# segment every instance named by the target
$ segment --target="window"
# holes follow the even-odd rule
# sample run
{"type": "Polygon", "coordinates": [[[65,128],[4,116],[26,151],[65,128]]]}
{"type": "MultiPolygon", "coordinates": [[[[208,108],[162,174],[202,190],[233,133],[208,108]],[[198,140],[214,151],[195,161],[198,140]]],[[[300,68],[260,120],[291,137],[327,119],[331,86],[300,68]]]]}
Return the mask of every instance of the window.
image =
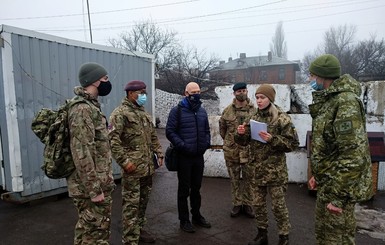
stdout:
{"type": "Polygon", "coordinates": [[[260,74],[259,80],[262,81],[266,81],[267,79],[267,74],[266,70],[262,70],[261,69],[260,74]]]}
{"type": "Polygon", "coordinates": [[[285,78],[285,67],[280,67],[279,70],[279,80],[284,80],[285,78]]]}

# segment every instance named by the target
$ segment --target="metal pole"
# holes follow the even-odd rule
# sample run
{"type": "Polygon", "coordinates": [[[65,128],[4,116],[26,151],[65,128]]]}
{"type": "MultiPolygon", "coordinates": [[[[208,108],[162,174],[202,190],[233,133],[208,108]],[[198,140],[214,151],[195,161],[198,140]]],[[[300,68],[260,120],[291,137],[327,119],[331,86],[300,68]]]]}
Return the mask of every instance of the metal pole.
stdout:
{"type": "Polygon", "coordinates": [[[92,44],[93,42],[92,34],[91,21],[90,16],[89,5],[89,1],[87,0],[87,4],[88,18],[89,24],[90,38],[92,44]]]}

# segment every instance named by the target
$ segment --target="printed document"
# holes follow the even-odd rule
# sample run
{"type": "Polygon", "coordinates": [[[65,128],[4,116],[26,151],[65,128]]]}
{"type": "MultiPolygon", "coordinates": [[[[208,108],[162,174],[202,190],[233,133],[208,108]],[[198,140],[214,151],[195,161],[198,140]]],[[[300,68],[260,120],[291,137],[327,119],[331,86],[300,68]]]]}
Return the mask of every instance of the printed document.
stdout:
{"type": "Polygon", "coordinates": [[[259,122],[254,120],[250,120],[250,124],[251,136],[252,139],[257,140],[261,142],[266,143],[266,141],[262,139],[259,135],[259,132],[262,131],[267,131],[267,124],[265,123],[259,122]]]}

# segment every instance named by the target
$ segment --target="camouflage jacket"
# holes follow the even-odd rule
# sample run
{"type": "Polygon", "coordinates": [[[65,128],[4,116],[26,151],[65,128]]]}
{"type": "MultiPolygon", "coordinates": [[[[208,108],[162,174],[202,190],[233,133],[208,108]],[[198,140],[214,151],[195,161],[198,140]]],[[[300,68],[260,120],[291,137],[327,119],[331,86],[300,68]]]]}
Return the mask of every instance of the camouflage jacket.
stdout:
{"type": "Polygon", "coordinates": [[[266,143],[251,139],[249,124],[246,128],[246,133],[243,135],[236,134],[235,138],[236,142],[244,145],[250,142],[250,152],[251,164],[255,164],[255,178],[256,184],[261,186],[286,184],[288,181],[288,172],[286,162],[286,152],[290,152],[298,148],[299,144],[298,135],[290,117],[278,107],[272,104],[271,105],[277,114],[276,119],[272,120],[273,117],[268,109],[263,110],[257,109],[257,113],[250,118],[256,121],[267,123],[267,131],[272,135],[272,139],[266,143]]]}
{"type": "Polygon", "coordinates": [[[110,122],[111,126],[109,136],[111,143],[112,155],[119,165],[123,168],[131,161],[136,167],[136,170],[128,174],[131,176],[140,177],[154,174],[153,157],[153,153],[157,154],[158,157],[163,157],[162,149],[160,144],[150,115],[145,111],[143,106],[138,106],[131,102],[126,98],[124,98],[121,105],[116,108],[112,113],[110,117],[110,122]]]}
{"type": "Polygon", "coordinates": [[[76,95],[72,100],[85,99],[91,103],[78,103],[71,107],[69,113],[70,144],[72,155],[76,169],[72,175],[67,178],[69,195],[73,197],[88,198],[92,198],[104,192],[111,192],[115,186],[112,171],[112,160],[108,135],[106,118],[102,113],[100,109],[100,105],[97,100],[91,99],[89,94],[86,93],[82,87],[75,87],[74,91],[76,95]]]}
{"type": "Polygon", "coordinates": [[[311,163],[312,173],[316,180],[318,188],[321,189],[325,196],[320,197],[326,202],[330,202],[339,207],[343,207],[344,202],[356,202],[370,198],[372,193],[371,163],[366,126],[365,112],[360,98],[361,90],[360,84],[349,75],[345,74],[333,82],[329,88],[318,92],[313,92],[313,104],[309,105],[311,115],[313,119],[312,131],[311,154],[311,163]]]}
{"type": "Polygon", "coordinates": [[[243,107],[237,107],[235,104],[235,99],[233,99],[233,103],[226,107],[223,112],[219,120],[219,131],[221,136],[223,140],[223,144],[224,158],[228,161],[238,162],[240,157],[239,152],[241,146],[235,143],[234,136],[237,132],[237,127],[245,122],[248,123],[250,119],[250,117],[256,113],[256,109],[250,99],[247,99],[248,104],[243,107]]]}

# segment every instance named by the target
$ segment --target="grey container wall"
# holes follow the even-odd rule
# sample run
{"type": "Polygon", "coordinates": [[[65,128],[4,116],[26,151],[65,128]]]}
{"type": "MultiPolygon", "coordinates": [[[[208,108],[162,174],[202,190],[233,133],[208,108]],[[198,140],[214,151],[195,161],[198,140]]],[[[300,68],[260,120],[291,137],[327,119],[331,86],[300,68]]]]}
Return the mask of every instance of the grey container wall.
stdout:
{"type": "MultiPolygon", "coordinates": [[[[66,179],[53,180],[46,177],[40,167],[43,161],[42,155],[44,146],[31,130],[31,121],[37,111],[44,107],[57,109],[65,100],[74,97],[73,88],[78,85],[78,69],[84,62],[96,62],[101,64],[107,69],[110,80],[113,86],[112,92],[107,97],[98,97],[102,105],[102,110],[108,118],[113,109],[119,105],[125,95],[124,86],[130,80],[143,80],[147,83],[148,99],[146,110],[153,116],[155,110],[154,59],[152,55],[117,49],[111,47],[80,42],[4,25],[0,25],[0,147],[0,159],[2,163],[0,170],[0,186],[7,192],[1,195],[4,200],[15,202],[23,202],[64,192],[66,191],[66,179]]],[[[114,176],[119,176],[121,169],[114,163],[114,176]]]]}

